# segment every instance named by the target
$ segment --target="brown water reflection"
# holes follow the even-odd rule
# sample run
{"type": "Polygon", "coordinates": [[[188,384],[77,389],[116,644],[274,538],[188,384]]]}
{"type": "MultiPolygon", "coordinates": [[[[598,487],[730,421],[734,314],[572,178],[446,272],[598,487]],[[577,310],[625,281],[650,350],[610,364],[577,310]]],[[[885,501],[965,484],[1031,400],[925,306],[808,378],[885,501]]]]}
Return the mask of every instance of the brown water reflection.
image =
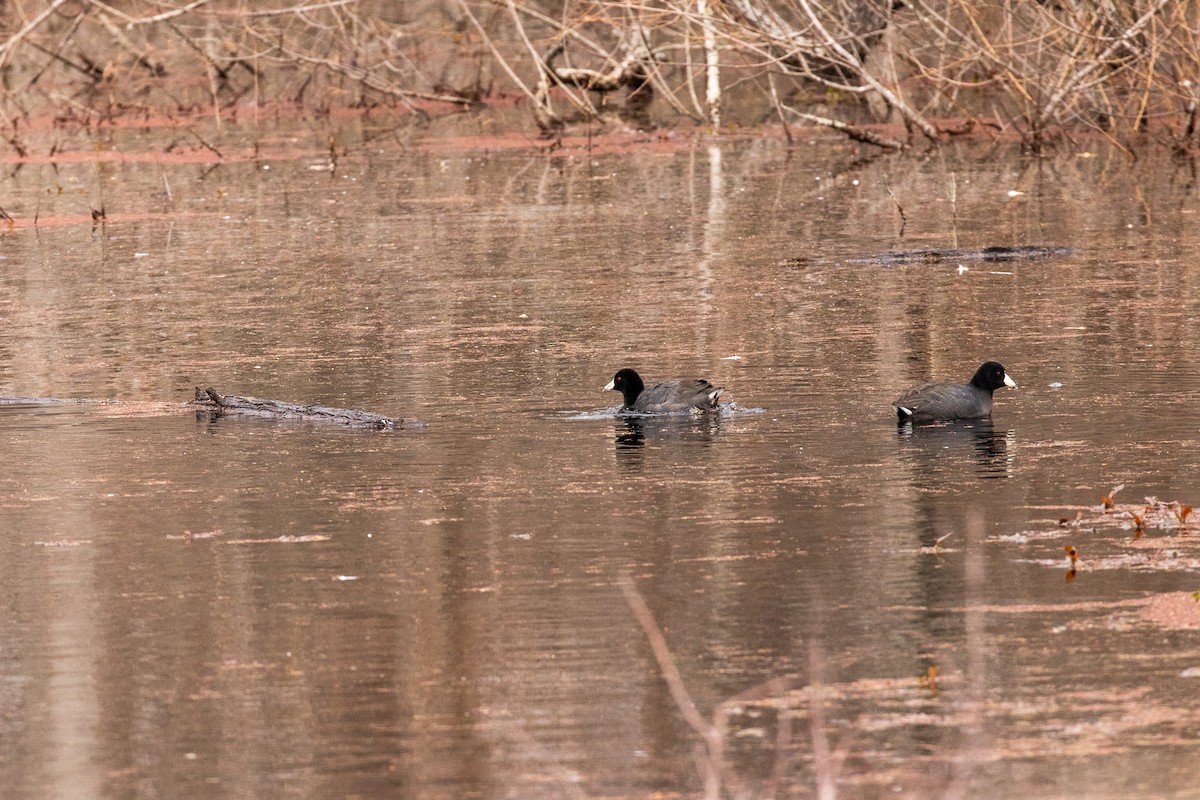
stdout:
{"type": "MultiPolygon", "coordinates": [[[[803,797],[830,776],[845,796],[1161,796],[1195,791],[1197,632],[1162,628],[1133,612],[1155,594],[1199,589],[1189,568],[1087,568],[1088,559],[1131,548],[1119,527],[1071,531],[1085,568],[1068,584],[1061,539],[1020,538],[1125,482],[1132,498],[1200,499],[1197,459],[1196,197],[1187,163],[1076,153],[1039,161],[952,147],[942,156],[862,162],[840,142],[704,144],[614,154],[402,150],[356,139],[331,173],[323,154],[212,165],[27,164],[8,178],[14,218],[110,212],[104,226],[17,227],[0,239],[1,394],[118,399],[139,407],[2,405],[0,729],[0,781],[16,796],[540,797],[697,795],[696,745],[616,584],[627,573],[646,599],[702,712],[749,691],[729,712],[728,779],[803,797]],[[999,395],[993,421],[897,430],[887,405],[903,388],[928,377],[965,379],[984,357],[1002,360],[1023,389],[999,395]],[[426,422],[422,431],[366,432],[179,413],[197,383],[252,396],[353,407],[426,422]],[[716,419],[618,420],[602,383],[625,364],[653,379],[701,375],[725,386],[737,409],[716,419]],[[1047,243],[1075,246],[1075,254],[1007,263],[848,264],[846,259],[888,250],[1047,243]],[[828,736],[830,759],[813,758],[817,728],[828,736]],[[937,666],[937,693],[918,681],[937,666]]],[[[116,148],[158,147],[135,132],[111,132],[116,148]]]]}

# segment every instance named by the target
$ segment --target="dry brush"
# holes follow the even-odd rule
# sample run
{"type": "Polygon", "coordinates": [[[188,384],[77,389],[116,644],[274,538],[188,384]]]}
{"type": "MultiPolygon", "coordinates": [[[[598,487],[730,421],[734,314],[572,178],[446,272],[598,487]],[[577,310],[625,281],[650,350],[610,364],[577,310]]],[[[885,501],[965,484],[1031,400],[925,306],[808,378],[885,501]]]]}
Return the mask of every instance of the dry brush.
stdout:
{"type": "Polygon", "coordinates": [[[249,104],[291,103],[316,111],[342,106],[396,105],[419,117],[520,95],[528,99],[532,121],[549,137],[576,123],[648,127],[688,118],[715,129],[779,120],[789,132],[794,123],[822,125],[873,145],[899,149],[974,129],[1016,137],[1035,151],[1081,132],[1097,133],[1131,149],[1148,138],[1187,152],[1194,145],[1200,74],[1200,0],[455,0],[274,0],[30,0],[0,5],[0,113],[8,126],[47,107],[59,115],[90,122],[145,110],[184,109],[228,115],[249,104]]]}

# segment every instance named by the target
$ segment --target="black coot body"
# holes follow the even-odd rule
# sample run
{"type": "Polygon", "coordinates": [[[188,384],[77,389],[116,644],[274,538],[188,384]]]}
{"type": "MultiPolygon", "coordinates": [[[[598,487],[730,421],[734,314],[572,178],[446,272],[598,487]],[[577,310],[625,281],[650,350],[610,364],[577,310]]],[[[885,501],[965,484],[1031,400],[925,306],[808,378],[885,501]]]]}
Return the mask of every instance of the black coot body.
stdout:
{"type": "Polygon", "coordinates": [[[1017,384],[1008,376],[1003,366],[999,362],[990,361],[982,364],[967,384],[941,383],[926,383],[909,390],[892,404],[900,422],[912,422],[917,423],[988,417],[992,411],[994,390],[1006,386],[1017,389],[1017,384]]]}
{"type": "Polygon", "coordinates": [[[714,386],[706,380],[671,380],[659,383],[647,388],[638,373],[632,369],[626,368],[618,371],[605,389],[621,391],[624,409],[645,413],[659,413],[691,411],[711,411],[717,409],[718,399],[725,389],[714,386]]]}

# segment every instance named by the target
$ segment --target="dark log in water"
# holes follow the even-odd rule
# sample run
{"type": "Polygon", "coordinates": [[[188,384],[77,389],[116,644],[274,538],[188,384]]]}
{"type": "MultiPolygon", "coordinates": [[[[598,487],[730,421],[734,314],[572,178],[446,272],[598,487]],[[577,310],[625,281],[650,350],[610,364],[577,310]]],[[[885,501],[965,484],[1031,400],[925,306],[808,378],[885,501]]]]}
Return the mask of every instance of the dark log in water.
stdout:
{"type": "Polygon", "coordinates": [[[242,414],[343,425],[354,427],[380,429],[398,429],[405,425],[404,420],[352,409],[345,409],[311,405],[303,405],[279,401],[230,395],[220,395],[212,387],[202,390],[196,386],[194,402],[189,405],[200,410],[221,414],[242,414]]]}
{"type": "Polygon", "coordinates": [[[1076,252],[1073,247],[1059,246],[1031,245],[1033,246],[993,246],[971,249],[929,249],[887,252],[874,255],[848,258],[844,263],[853,264],[908,264],[964,261],[1003,262],[1021,260],[1032,260],[1072,255],[1076,252]]]}
{"type": "Polygon", "coordinates": [[[13,396],[0,398],[0,406],[62,406],[73,405],[103,409],[120,409],[123,415],[143,413],[156,414],[181,410],[195,410],[215,414],[239,414],[379,430],[424,427],[419,421],[398,419],[359,410],[297,404],[249,397],[218,394],[212,387],[202,390],[196,386],[194,400],[181,405],[170,403],[130,403],[114,400],[13,396]]]}

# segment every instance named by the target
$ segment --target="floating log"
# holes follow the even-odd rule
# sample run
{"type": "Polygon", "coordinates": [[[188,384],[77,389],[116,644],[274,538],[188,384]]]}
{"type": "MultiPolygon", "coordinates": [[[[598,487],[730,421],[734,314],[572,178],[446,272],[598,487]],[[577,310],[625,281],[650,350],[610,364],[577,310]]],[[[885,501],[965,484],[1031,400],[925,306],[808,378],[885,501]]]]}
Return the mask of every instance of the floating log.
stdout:
{"type": "Polygon", "coordinates": [[[312,405],[303,405],[279,401],[230,395],[220,395],[212,387],[202,390],[196,386],[194,403],[189,404],[198,410],[219,414],[243,414],[342,425],[359,428],[386,429],[398,429],[405,426],[404,420],[353,409],[344,409],[312,405]]]}
{"type": "Polygon", "coordinates": [[[972,262],[1005,262],[1046,259],[1069,256],[1077,252],[1074,247],[1050,245],[1030,245],[1026,246],[993,246],[963,249],[927,249],[885,252],[869,255],[833,259],[818,257],[796,257],[783,262],[784,266],[799,267],[817,266],[837,263],[849,265],[878,265],[883,266],[972,262]]]}
{"type": "Polygon", "coordinates": [[[855,264],[908,264],[967,261],[1000,262],[1023,260],[1033,260],[1073,255],[1075,251],[1073,247],[1061,246],[1033,245],[1029,246],[993,246],[970,249],[930,249],[887,252],[869,256],[847,258],[844,263],[855,264]]]}

